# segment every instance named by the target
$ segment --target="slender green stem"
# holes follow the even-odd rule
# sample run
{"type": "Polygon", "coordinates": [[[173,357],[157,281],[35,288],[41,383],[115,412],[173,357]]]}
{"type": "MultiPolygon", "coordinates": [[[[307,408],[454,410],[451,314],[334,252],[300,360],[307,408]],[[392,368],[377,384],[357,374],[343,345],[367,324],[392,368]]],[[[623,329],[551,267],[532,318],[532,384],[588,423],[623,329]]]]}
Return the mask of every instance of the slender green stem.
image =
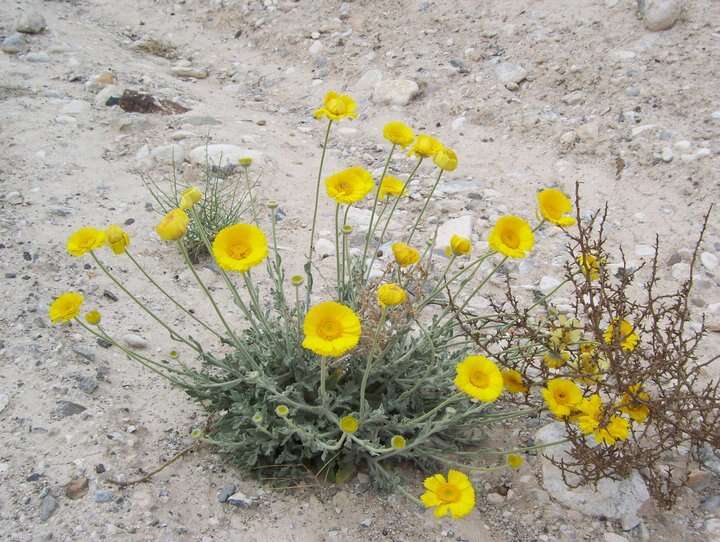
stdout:
{"type": "Polygon", "coordinates": [[[320,367],[321,371],[320,380],[320,387],[321,405],[325,408],[327,404],[326,382],[327,376],[327,359],[324,355],[320,360],[320,367]]]}
{"type": "Polygon", "coordinates": [[[346,205],[342,223],[341,231],[342,235],[342,258],[341,263],[342,271],[341,276],[343,287],[346,283],[346,272],[347,270],[348,279],[351,279],[350,272],[350,265],[348,257],[347,246],[347,241],[348,233],[345,232],[345,227],[348,225],[347,222],[349,212],[351,205],[346,205]]]}
{"type": "Polygon", "coordinates": [[[440,410],[464,397],[463,393],[458,392],[458,393],[452,395],[432,409],[426,413],[403,424],[409,427],[411,427],[419,424],[435,415],[440,410]]]}
{"type": "Polygon", "coordinates": [[[256,202],[253,195],[252,190],[251,184],[249,176],[249,166],[243,166],[244,171],[244,175],[246,182],[246,186],[250,202],[252,221],[257,224],[258,213],[257,208],[256,202]]]}
{"type": "Polygon", "coordinates": [[[439,173],[435,182],[430,192],[427,197],[421,210],[417,217],[406,242],[410,244],[411,240],[424,214],[435,191],[439,183],[441,178],[444,171],[443,169],[439,169],[439,173]]]}
{"type": "Polygon", "coordinates": [[[303,334],[302,331],[302,327],[303,313],[300,298],[300,286],[295,286],[296,302],[296,310],[298,333],[298,337],[302,338],[303,334]]]}
{"type": "MultiPolygon", "coordinates": [[[[397,144],[393,144],[391,148],[387,159],[385,163],[383,171],[377,186],[374,198],[370,221],[364,244],[361,263],[361,271],[364,272],[364,265],[370,240],[373,230],[373,224],[381,187],[389,166],[391,159],[397,144]]],[[[381,220],[379,216],[378,221],[381,220]]]]}
{"type": "Polygon", "coordinates": [[[340,261],[341,257],[340,233],[339,228],[339,223],[340,203],[338,202],[335,207],[335,240],[336,260],[336,264],[337,296],[340,301],[341,295],[342,284],[341,281],[341,273],[342,273],[340,261]]]}
{"type": "Polygon", "coordinates": [[[360,390],[360,420],[364,421],[366,411],[365,402],[365,397],[366,389],[376,349],[379,335],[384,325],[387,313],[387,308],[383,306],[381,310],[381,315],[367,356],[365,369],[362,378],[360,390]]]}

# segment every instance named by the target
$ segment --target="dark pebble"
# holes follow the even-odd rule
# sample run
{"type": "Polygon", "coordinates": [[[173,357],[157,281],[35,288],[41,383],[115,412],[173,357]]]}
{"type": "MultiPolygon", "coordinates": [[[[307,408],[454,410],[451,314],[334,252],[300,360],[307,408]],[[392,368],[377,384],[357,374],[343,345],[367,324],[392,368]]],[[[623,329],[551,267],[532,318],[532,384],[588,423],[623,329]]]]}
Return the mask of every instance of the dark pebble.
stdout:
{"type": "Polygon", "coordinates": [[[102,295],[112,301],[117,302],[119,299],[113,292],[108,290],[104,290],[102,295]]]}
{"type": "Polygon", "coordinates": [[[43,477],[43,475],[39,473],[33,473],[26,477],[26,481],[29,482],[33,482],[37,481],[43,477]]]}
{"type": "Polygon", "coordinates": [[[123,223],[127,226],[132,225],[135,221],[135,219],[133,218],[129,218],[123,223]]]}
{"type": "Polygon", "coordinates": [[[107,471],[104,465],[102,464],[97,464],[94,469],[97,474],[101,474],[107,471]]]}
{"type": "Polygon", "coordinates": [[[217,491],[217,499],[219,503],[223,503],[227,502],[228,498],[235,493],[237,487],[233,484],[227,484],[217,491]]]}

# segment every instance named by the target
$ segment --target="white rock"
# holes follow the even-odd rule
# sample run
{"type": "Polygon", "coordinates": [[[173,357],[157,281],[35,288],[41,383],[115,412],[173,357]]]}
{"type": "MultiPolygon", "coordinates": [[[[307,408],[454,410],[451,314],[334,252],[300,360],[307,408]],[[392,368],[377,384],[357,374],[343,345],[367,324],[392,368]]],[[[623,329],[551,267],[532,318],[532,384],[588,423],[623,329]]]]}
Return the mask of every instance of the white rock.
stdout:
{"type": "Polygon", "coordinates": [[[636,256],[643,257],[652,257],[654,254],[654,250],[652,246],[646,245],[637,245],[635,248],[635,252],[636,256]]]}
{"type": "Polygon", "coordinates": [[[30,11],[22,14],[16,23],[15,30],[18,32],[33,34],[39,33],[46,29],[47,26],[46,21],[42,14],[34,11],[30,11]]]}
{"type": "Polygon", "coordinates": [[[703,266],[709,271],[714,271],[718,267],[719,261],[718,257],[714,254],[707,252],[702,252],[700,258],[701,262],[703,266]]]}
{"type": "Polygon", "coordinates": [[[190,138],[197,137],[196,134],[190,131],[186,130],[180,130],[178,131],[173,133],[171,137],[173,140],[178,141],[190,138]]]}
{"type": "Polygon", "coordinates": [[[715,111],[711,114],[711,118],[714,120],[720,120],[720,110],[716,111],[715,111]]]}
{"type": "Polygon", "coordinates": [[[25,55],[24,58],[26,61],[34,63],[45,63],[50,62],[50,58],[47,53],[43,51],[37,52],[30,52],[25,55]]]}
{"type": "Polygon", "coordinates": [[[85,88],[90,91],[96,92],[108,86],[117,84],[117,80],[114,74],[110,71],[104,71],[93,76],[89,78],[85,84],[85,88]]]}
{"type": "Polygon", "coordinates": [[[27,43],[25,37],[19,33],[15,33],[8,36],[4,39],[0,48],[4,52],[10,54],[15,54],[23,51],[27,47],[27,43]]]}
{"type": "Polygon", "coordinates": [[[230,144],[211,144],[211,145],[195,147],[190,151],[189,156],[190,162],[200,165],[204,165],[206,161],[206,156],[210,164],[220,167],[224,167],[230,165],[237,165],[241,158],[249,157],[254,161],[259,161],[263,155],[260,151],[256,151],[230,144]]]}
{"type": "Polygon", "coordinates": [[[380,104],[395,105],[406,105],[414,98],[420,94],[420,90],[418,85],[414,80],[399,79],[394,80],[390,80],[378,83],[375,87],[372,98],[373,102],[380,104]]]}
{"type": "Polygon", "coordinates": [[[136,334],[128,333],[123,336],[122,339],[125,344],[131,348],[144,349],[148,347],[148,343],[146,339],[136,334]]]}
{"type": "MultiPolygon", "coordinates": [[[[352,206],[348,212],[348,222],[353,228],[355,232],[360,231],[365,232],[369,226],[372,213],[372,210],[359,208],[352,206]]],[[[376,209],[375,220],[378,218],[379,206],[377,211],[376,209]]]]}
{"type": "Polygon", "coordinates": [[[588,143],[592,143],[597,142],[599,138],[600,124],[598,120],[594,120],[581,125],[577,130],[577,135],[581,141],[588,143]]]}
{"type": "Polygon", "coordinates": [[[539,282],[539,287],[540,291],[544,294],[548,294],[549,293],[556,288],[561,284],[560,280],[554,277],[548,276],[543,276],[539,282]]]}
{"type": "MultiPolygon", "coordinates": [[[[568,507],[581,513],[596,517],[603,517],[621,521],[624,530],[629,530],[640,524],[639,509],[650,496],[646,486],[638,471],[633,471],[630,477],[619,481],[606,478],[601,479],[595,488],[592,484],[571,488],[564,483],[561,471],[549,461],[548,456],[556,460],[569,459],[568,451],[571,446],[570,442],[546,448],[541,459],[544,488],[553,498],[568,507]]],[[[540,429],[535,436],[535,443],[539,445],[551,443],[566,438],[565,426],[561,423],[554,422],[540,429]]],[[[579,481],[575,475],[567,473],[568,481],[573,484],[579,481]]]]}
{"type": "Polygon", "coordinates": [[[669,147],[664,147],[661,152],[661,158],[664,162],[668,163],[672,161],[674,156],[673,157],[673,152],[671,148],[669,147]]]}
{"type": "Polygon", "coordinates": [[[643,9],[644,23],[647,29],[653,31],[661,31],[669,29],[676,23],[682,12],[684,3],[680,0],[645,0],[643,9]]]}
{"type": "Polygon", "coordinates": [[[89,103],[81,100],[73,100],[62,107],[61,113],[65,115],[77,115],[82,114],[90,110],[91,107],[89,103]]]}
{"type": "Polygon", "coordinates": [[[620,62],[626,62],[635,59],[636,53],[631,51],[623,50],[615,50],[610,52],[610,59],[620,62]]]}
{"type": "Polygon", "coordinates": [[[199,79],[204,79],[208,77],[209,73],[207,68],[201,68],[189,66],[176,66],[171,69],[171,73],[177,77],[181,77],[199,79]]]}
{"type": "Polygon", "coordinates": [[[315,244],[315,250],[318,256],[322,259],[332,256],[336,254],[335,246],[334,242],[328,240],[323,238],[319,238],[315,244]]]}
{"type": "Polygon", "coordinates": [[[690,141],[686,140],[681,140],[674,143],[674,145],[675,149],[679,151],[689,151],[692,145],[690,141]]]}
{"type": "Polygon", "coordinates": [[[459,131],[459,130],[463,129],[464,126],[466,122],[466,118],[464,117],[459,117],[455,119],[454,119],[451,124],[451,128],[455,131],[459,131]]]}
{"type": "Polygon", "coordinates": [[[367,96],[372,92],[377,84],[383,79],[383,75],[382,71],[375,69],[370,69],[364,73],[360,79],[356,83],[353,88],[355,94],[360,94],[367,96]]]}
{"type": "Polygon", "coordinates": [[[521,65],[505,62],[501,62],[495,66],[495,74],[499,81],[505,85],[514,84],[516,85],[523,81],[527,76],[527,72],[521,65]]]}
{"type": "Polygon", "coordinates": [[[680,281],[684,281],[688,279],[690,274],[690,264],[683,262],[678,262],[673,265],[671,269],[671,273],[674,279],[680,281]]]}
{"type": "Polygon", "coordinates": [[[310,55],[314,57],[319,55],[322,51],[324,47],[322,42],[320,41],[314,41],[311,45],[308,50],[310,54],[310,55]]]}
{"type": "Polygon", "coordinates": [[[469,215],[465,215],[447,221],[438,228],[434,251],[439,254],[444,254],[446,248],[450,245],[450,241],[453,235],[458,235],[467,239],[471,238],[472,232],[473,218],[469,215]]]}
{"type": "Polygon", "coordinates": [[[95,96],[94,103],[97,108],[101,108],[106,106],[109,99],[114,97],[115,98],[119,98],[123,95],[123,90],[118,86],[114,85],[110,85],[105,87],[95,96]]]}
{"type": "Polygon", "coordinates": [[[604,533],[604,542],[629,542],[628,539],[623,536],[613,533],[609,532],[605,532],[607,533],[604,533]]]}
{"type": "Polygon", "coordinates": [[[562,100],[565,104],[570,105],[578,105],[584,101],[585,97],[584,92],[577,90],[563,96],[562,100]]]}
{"type": "Polygon", "coordinates": [[[150,154],[153,159],[158,163],[171,165],[173,164],[177,165],[183,163],[185,156],[185,151],[182,145],[176,143],[158,147],[152,150],[150,154]]]}

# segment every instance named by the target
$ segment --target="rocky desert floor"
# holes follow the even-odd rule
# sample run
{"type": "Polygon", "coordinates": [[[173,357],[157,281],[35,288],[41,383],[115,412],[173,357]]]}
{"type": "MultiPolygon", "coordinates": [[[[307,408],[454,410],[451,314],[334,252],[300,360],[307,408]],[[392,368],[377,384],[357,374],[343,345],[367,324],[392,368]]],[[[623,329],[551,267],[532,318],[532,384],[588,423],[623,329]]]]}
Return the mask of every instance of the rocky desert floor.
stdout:
{"type": "MultiPolygon", "coordinates": [[[[75,288],[102,311],[108,328],[160,358],[177,346],[130,303],[91,261],[70,258],[63,247],[68,234],[81,225],[124,224],[132,237],[133,251],[161,282],[208,319],[211,315],[176,251],[158,241],[152,229],[159,218],[140,176],[167,177],[174,166],[182,181],[192,182],[202,170],[207,151],[215,161],[253,156],[260,200],[276,199],[282,211],[279,233],[288,269],[299,273],[309,236],[314,184],[324,126],[311,116],[327,90],[345,91],[358,99],[359,119],[339,124],[328,149],[327,172],[356,163],[378,171],[387,151],[380,133],[386,121],[398,118],[456,148],[461,166],[443,181],[427,224],[449,224],[481,244],[496,217],[509,212],[532,217],[536,189],[556,183],[571,193],[579,180],[586,212],[609,204],[608,237],[635,266],[648,259],[657,233],[661,238],[661,279],[671,287],[687,276],[690,249],[708,206],[720,202],[720,4],[714,0],[485,0],[313,1],[130,0],[0,1],[0,297],[0,538],[4,540],[291,541],[685,541],[720,541],[720,461],[700,465],[672,511],[657,508],[638,481],[595,490],[558,489],[541,457],[533,457],[520,471],[477,478],[478,509],[463,521],[437,520],[399,496],[377,495],[362,474],[341,488],[310,483],[280,492],[242,475],[207,447],[189,454],[145,483],[121,489],[108,480],[136,478],[191,444],[190,431],[202,423],[201,411],[181,393],[72,326],[49,327],[47,305],[60,292],[75,288]],[[188,112],[172,114],[127,112],[117,104],[124,90],[141,91],[183,106],[188,112]],[[220,502],[237,490],[248,497],[249,507],[220,502]]],[[[693,322],[705,315],[709,333],[702,349],[709,355],[720,348],[720,213],[714,211],[694,279],[693,322]]],[[[563,235],[547,227],[539,233],[536,253],[508,270],[527,291],[552,289],[562,274],[563,235]]],[[[201,338],[188,319],[176,315],[124,259],[105,260],[143,300],[201,338]]],[[[432,181],[430,167],[420,174],[420,193],[405,205],[394,233],[404,231],[432,181]]],[[[322,201],[320,235],[328,238],[334,209],[322,201]]],[[[213,267],[204,265],[199,274],[219,293],[224,288],[213,267]]],[[[542,417],[510,431],[530,434],[552,421],[542,417]]],[[[407,173],[412,162],[398,155],[391,168],[407,173]]],[[[351,218],[362,226],[368,206],[351,218]]]]}

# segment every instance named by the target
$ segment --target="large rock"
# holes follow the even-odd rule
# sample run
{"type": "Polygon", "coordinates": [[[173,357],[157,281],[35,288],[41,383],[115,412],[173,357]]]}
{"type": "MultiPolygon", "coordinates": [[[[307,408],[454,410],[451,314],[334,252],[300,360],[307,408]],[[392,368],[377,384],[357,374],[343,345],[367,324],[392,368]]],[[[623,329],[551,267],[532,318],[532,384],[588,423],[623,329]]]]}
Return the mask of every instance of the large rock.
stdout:
{"type": "MultiPolygon", "coordinates": [[[[638,472],[634,471],[629,478],[618,481],[605,478],[599,481],[596,487],[589,485],[570,488],[564,483],[561,470],[551,463],[548,456],[556,461],[571,459],[568,452],[571,447],[570,442],[546,448],[541,459],[544,488],[553,498],[569,508],[590,516],[603,517],[620,521],[624,530],[629,530],[641,523],[638,514],[640,508],[650,496],[644,481],[638,472]]],[[[567,437],[564,424],[555,422],[543,427],[535,434],[535,443],[539,445],[559,441],[567,437]]],[[[567,472],[566,477],[572,485],[579,481],[577,476],[567,472]]]]}
{"type": "Polygon", "coordinates": [[[376,84],[373,94],[372,99],[376,104],[395,105],[406,105],[413,99],[420,94],[420,89],[417,83],[413,80],[399,79],[393,80],[381,81],[376,84]]]}
{"type": "Polygon", "coordinates": [[[229,165],[237,165],[241,158],[249,157],[254,161],[259,161],[262,157],[262,153],[245,148],[230,144],[212,144],[210,145],[196,147],[190,151],[189,156],[190,162],[200,165],[205,164],[207,158],[208,163],[217,167],[225,167],[229,165]]]}
{"type": "Polygon", "coordinates": [[[471,239],[473,220],[470,215],[465,215],[454,219],[449,220],[439,226],[437,233],[435,247],[435,252],[445,255],[445,251],[448,246],[453,235],[458,235],[465,238],[471,239]]]}
{"type": "Polygon", "coordinates": [[[16,24],[15,31],[30,34],[36,34],[41,32],[46,29],[47,26],[46,21],[42,14],[34,11],[30,11],[22,14],[16,24]]]}
{"type": "Polygon", "coordinates": [[[369,97],[375,88],[383,79],[383,74],[380,70],[374,69],[370,69],[364,73],[360,79],[356,82],[353,88],[353,94],[365,97],[369,97]]]}
{"type": "Polygon", "coordinates": [[[651,31],[662,31],[671,28],[676,22],[682,13],[684,1],[680,0],[645,0],[642,9],[645,27],[651,31]]]}
{"type": "Polygon", "coordinates": [[[175,143],[156,147],[150,153],[151,157],[158,163],[169,165],[179,165],[184,161],[185,155],[184,147],[179,144],[175,143]]]}
{"type": "Polygon", "coordinates": [[[23,51],[27,48],[27,43],[25,38],[22,34],[18,33],[13,33],[5,38],[2,43],[0,47],[3,52],[10,54],[15,54],[19,53],[23,51]]]}
{"type": "Polygon", "coordinates": [[[495,72],[498,79],[503,85],[509,88],[517,88],[517,85],[527,77],[527,72],[521,65],[505,62],[501,62],[495,66],[495,72]]]}

